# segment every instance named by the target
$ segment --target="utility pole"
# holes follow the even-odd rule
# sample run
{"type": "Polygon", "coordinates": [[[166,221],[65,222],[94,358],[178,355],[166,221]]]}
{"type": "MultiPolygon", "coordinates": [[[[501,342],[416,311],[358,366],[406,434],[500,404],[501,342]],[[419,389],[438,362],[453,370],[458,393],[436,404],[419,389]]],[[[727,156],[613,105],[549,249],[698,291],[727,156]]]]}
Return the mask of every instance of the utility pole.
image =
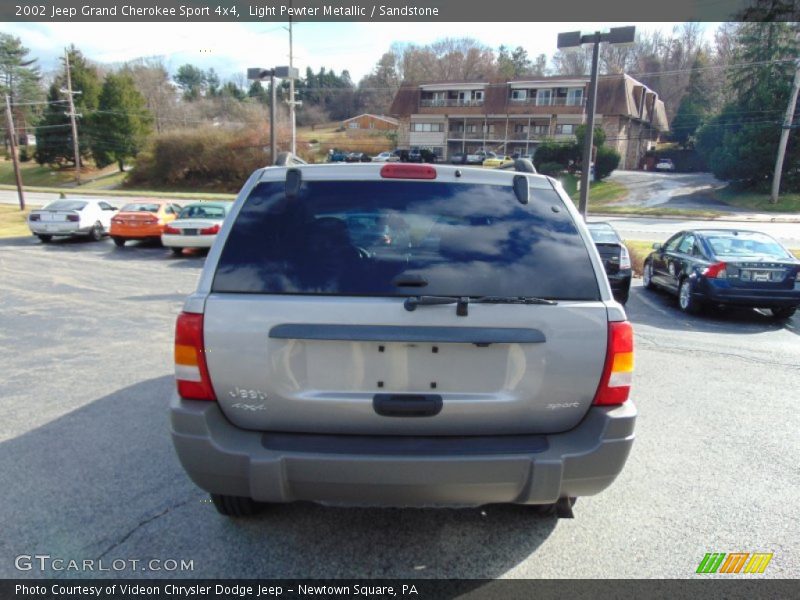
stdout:
{"type": "Polygon", "coordinates": [[[796,68],[792,90],[789,103],[786,111],[780,139],[773,177],[770,199],[770,203],[777,205],[782,174],[782,170],[789,134],[791,130],[796,105],[800,88],[800,59],[796,60],[796,68]]]}
{"type": "Polygon", "coordinates": [[[16,134],[11,107],[10,98],[8,94],[5,97],[8,132],[10,149],[14,170],[19,200],[20,210],[25,210],[25,203],[23,185],[20,169],[17,149],[16,134]]]}
{"type": "Polygon", "coordinates": [[[276,104],[275,71],[273,68],[269,73],[270,79],[271,98],[270,103],[270,162],[273,166],[276,162],[277,156],[276,133],[276,104]]]}
{"type": "Polygon", "coordinates": [[[80,184],[81,180],[80,169],[80,157],[76,117],[82,115],[76,115],[73,98],[74,94],[80,94],[80,91],[76,92],[72,91],[69,57],[68,51],[65,48],[65,62],[66,68],[67,90],[61,89],[60,92],[68,94],[69,110],[68,116],[70,116],[73,142],[73,147],[75,166],[76,183],[80,184]]]}
{"type": "MultiPolygon", "coordinates": [[[[291,148],[290,150],[293,155],[296,155],[296,119],[295,108],[298,103],[295,100],[294,78],[289,80],[289,97],[287,101],[289,108],[289,112],[291,127],[291,148]]],[[[289,27],[287,29],[289,33],[289,67],[293,69],[293,22],[291,16],[289,19],[289,27]]],[[[290,8],[292,4],[290,1],[290,8]]]]}
{"type": "Polygon", "coordinates": [[[587,130],[585,135],[581,173],[579,210],[585,221],[587,215],[591,164],[598,81],[598,70],[599,48],[600,43],[621,44],[630,44],[634,42],[635,36],[635,26],[611,28],[607,34],[597,30],[594,34],[582,35],[580,31],[562,33],[558,34],[557,48],[564,48],[579,47],[585,44],[593,44],[592,66],[586,111],[587,115],[587,130]]]}

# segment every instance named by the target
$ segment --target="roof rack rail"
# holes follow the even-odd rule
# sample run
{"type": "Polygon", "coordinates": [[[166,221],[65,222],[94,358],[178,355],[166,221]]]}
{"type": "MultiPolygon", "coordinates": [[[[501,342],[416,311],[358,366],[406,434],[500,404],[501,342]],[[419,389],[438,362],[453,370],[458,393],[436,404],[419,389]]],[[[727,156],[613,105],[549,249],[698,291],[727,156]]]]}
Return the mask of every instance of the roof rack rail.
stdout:
{"type": "Polygon", "coordinates": [[[279,152],[274,163],[275,166],[284,166],[303,165],[308,164],[307,162],[295,155],[290,152],[279,152]]]}
{"type": "Polygon", "coordinates": [[[537,174],[537,171],[534,166],[531,160],[524,158],[519,158],[514,160],[514,162],[499,166],[499,169],[512,169],[518,172],[523,172],[528,173],[537,174]]]}

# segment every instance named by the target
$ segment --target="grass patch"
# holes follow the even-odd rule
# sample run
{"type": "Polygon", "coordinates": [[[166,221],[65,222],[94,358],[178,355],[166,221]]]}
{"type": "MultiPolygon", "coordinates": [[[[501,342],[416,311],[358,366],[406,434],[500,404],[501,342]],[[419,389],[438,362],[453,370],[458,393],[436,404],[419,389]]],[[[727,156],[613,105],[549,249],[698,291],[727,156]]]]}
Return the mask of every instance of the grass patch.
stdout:
{"type": "MultiPolygon", "coordinates": [[[[634,215],[651,216],[674,217],[678,218],[683,217],[703,219],[712,219],[728,215],[729,213],[721,211],[693,209],[683,209],[651,207],[602,205],[595,207],[594,214],[634,215]]],[[[590,202],[590,208],[593,206],[590,202]]]]}
{"type": "Polygon", "coordinates": [[[771,204],[768,193],[762,193],[757,191],[736,189],[730,185],[713,192],[715,198],[732,206],[765,212],[800,212],[800,193],[792,193],[780,194],[777,204],[771,204]]]}
{"type": "Polygon", "coordinates": [[[25,219],[32,208],[38,207],[29,207],[24,211],[20,211],[18,207],[7,205],[0,205],[0,238],[19,237],[32,235],[25,219]]]}
{"type": "MultiPolygon", "coordinates": [[[[628,193],[627,187],[620,183],[606,180],[590,183],[589,208],[599,208],[622,201],[627,197],[628,193]]],[[[574,175],[565,175],[560,178],[562,185],[567,193],[576,205],[578,205],[580,194],[578,190],[578,184],[579,178],[574,175]]]]}

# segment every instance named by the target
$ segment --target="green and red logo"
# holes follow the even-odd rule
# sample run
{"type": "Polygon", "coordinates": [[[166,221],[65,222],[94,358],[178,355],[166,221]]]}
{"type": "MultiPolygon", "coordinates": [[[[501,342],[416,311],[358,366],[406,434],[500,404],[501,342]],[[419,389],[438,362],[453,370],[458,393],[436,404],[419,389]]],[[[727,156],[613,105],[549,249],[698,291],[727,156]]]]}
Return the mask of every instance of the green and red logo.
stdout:
{"type": "Polygon", "coordinates": [[[713,574],[717,573],[730,574],[760,574],[764,572],[773,557],[773,553],[706,553],[699,565],[696,571],[697,574],[713,574]]]}

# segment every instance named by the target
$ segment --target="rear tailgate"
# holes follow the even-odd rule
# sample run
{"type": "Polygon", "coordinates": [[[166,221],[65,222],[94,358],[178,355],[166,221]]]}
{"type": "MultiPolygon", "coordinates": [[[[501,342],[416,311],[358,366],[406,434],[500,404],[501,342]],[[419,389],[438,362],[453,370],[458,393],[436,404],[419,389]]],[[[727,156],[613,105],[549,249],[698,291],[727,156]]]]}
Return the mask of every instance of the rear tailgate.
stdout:
{"type": "MultiPolygon", "coordinates": [[[[211,381],[223,412],[236,426],[257,430],[363,434],[488,434],[560,432],[574,427],[588,411],[602,375],[608,340],[608,317],[590,252],[562,195],[542,176],[529,177],[530,202],[521,203],[510,186],[514,174],[487,169],[464,178],[456,167],[436,167],[436,181],[421,182],[377,177],[381,164],[346,167],[302,168],[302,185],[294,197],[286,197],[283,170],[268,170],[269,175],[280,179],[258,183],[222,235],[226,237],[209,259],[204,308],[204,342],[211,381]],[[367,237],[354,235],[348,224],[372,211],[376,227],[405,243],[364,247],[367,237]],[[404,299],[417,295],[472,299],[466,315],[453,304],[404,307],[404,299]],[[380,408],[383,401],[389,406],[428,406],[424,416],[386,416],[380,408]],[[555,300],[555,304],[476,304],[486,296],[555,300]],[[346,179],[357,171],[360,179],[346,179]]],[[[430,175],[431,166],[402,165],[430,175]]]]}
{"type": "Polygon", "coordinates": [[[566,303],[556,306],[470,305],[468,318],[457,317],[455,306],[430,306],[408,313],[399,299],[278,297],[213,293],[205,304],[205,338],[209,371],[221,408],[233,423],[247,429],[336,433],[449,434],[456,435],[553,432],[567,430],[578,423],[590,405],[600,380],[607,343],[607,314],[603,303],[566,303]],[[410,418],[380,416],[372,406],[376,394],[411,394],[441,397],[442,411],[433,416],[410,418]],[[300,326],[285,337],[276,337],[277,326],[295,324],[354,326],[352,338],[370,324],[374,326],[360,341],[305,339],[300,326]],[[502,339],[502,335],[480,328],[539,331],[543,342],[453,343],[446,327],[489,336],[481,340],[502,339]],[[393,341],[398,330],[416,334],[413,341],[393,341]]]}

